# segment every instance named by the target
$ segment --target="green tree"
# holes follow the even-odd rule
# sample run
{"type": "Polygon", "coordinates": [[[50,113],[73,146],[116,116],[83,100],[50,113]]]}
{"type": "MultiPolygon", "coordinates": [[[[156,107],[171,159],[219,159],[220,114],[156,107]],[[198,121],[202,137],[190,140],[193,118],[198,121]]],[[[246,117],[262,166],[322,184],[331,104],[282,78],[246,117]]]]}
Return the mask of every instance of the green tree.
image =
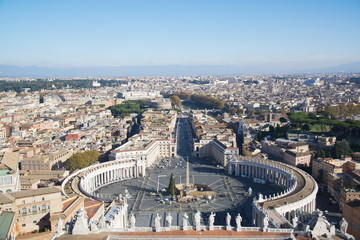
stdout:
{"type": "Polygon", "coordinates": [[[177,107],[181,107],[182,103],[181,104],[181,100],[177,95],[173,95],[171,96],[170,97],[170,98],[174,105],[179,106],[177,107]]]}
{"type": "Polygon", "coordinates": [[[310,127],[309,124],[305,124],[302,126],[302,130],[306,132],[310,131],[310,127]]]}
{"type": "Polygon", "coordinates": [[[228,110],[228,112],[232,115],[233,115],[238,112],[236,111],[239,110],[235,107],[230,107],[228,110]]]}
{"type": "Polygon", "coordinates": [[[65,168],[70,171],[74,171],[75,170],[84,168],[89,166],[93,164],[98,161],[100,154],[99,152],[95,151],[87,151],[85,152],[77,153],[73,155],[64,162],[65,168]]]}
{"type": "Polygon", "coordinates": [[[320,148],[320,149],[317,150],[317,157],[324,158],[325,158],[325,151],[324,150],[320,148]]]}
{"type": "Polygon", "coordinates": [[[176,195],[176,191],[175,180],[172,172],[171,174],[170,179],[167,192],[168,192],[169,195],[176,195]]]}
{"type": "Polygon", "coordinates": [[[352,151],[350,147],[348,142],[346,141],[337,141],[334,146],[332,150],[332,154],[333,158],[339,158],[343,155],[351,155],[352,153],[352,151]]]}
{"type": "Polygon", "coordinates": [[[287,122],[286,118],[282,117],[280,117],[279,121],[282,123],[287,123],[287,122]]]}

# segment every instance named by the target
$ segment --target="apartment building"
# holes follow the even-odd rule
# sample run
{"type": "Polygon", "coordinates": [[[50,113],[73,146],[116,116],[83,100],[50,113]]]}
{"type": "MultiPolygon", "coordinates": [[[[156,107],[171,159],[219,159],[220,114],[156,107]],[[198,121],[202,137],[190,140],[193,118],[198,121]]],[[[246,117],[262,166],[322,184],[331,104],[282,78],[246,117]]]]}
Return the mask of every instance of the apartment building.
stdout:
{"type": "Polygon", "coordinates": [[[31,232],[36,231],[42,231],[46,229],[50,229],[50,214],[54,212],[58,212],[62,210],[61,194],[61,190],[55,187],[48,188],[42,188],[34,190],[20,191],[16,192],[6,193],[0,194],[0,209],[7,211],[11,211],[15,213],[16,225],[17,233],[22,234],[31,232]]]}
{"type": "Polygon", "coordinates": [[[345,218],[348,223],[348,230],[347,232],[355,237],[355,239],[360,239],[360,200],[355,200],[344,204],[343,215],[344,219],[345,218]]]}
{"type": "Polygon", "coordinates": [[[0,152],[0,193],[11,192],[17,191],[20,190],[19,171],[18,165],[19,159],[19,155],[18,153],[8,152],[0,152]]]}

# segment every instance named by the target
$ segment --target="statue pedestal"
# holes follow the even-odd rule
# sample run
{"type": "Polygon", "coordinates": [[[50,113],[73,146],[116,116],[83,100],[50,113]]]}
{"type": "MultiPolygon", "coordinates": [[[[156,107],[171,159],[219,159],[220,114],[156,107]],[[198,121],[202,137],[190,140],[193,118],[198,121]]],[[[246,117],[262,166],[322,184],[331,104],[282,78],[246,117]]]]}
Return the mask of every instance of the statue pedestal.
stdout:
{"type": "Polygon", "coordinates": [[[214,226],[209,226],[209,230],[211,231],[214,230],[214,226]]]}
{"type": "Polygon", "coordinates": [[[164,231],[170,231],[172,229],[169,227],[164,227],[164,231]]]}
{"type": "Polygon", "coordinates": [[[226,230],[228,231],[232,230],[232,227],[230,226],[226,226],[226,230]]]}
{"type": "Polygon", "coordinates": [[[191,229],[193,228],[188,226],[184,226],[183,225],[182,230],[186,231],[190,229],[191,229]]]}
{"type": "Polygon", "coordinates": [[[243,231],[242,230],[242,228],[241,227],[237,227],[236,231],[239,232],[243,231]]]}
{"type": "Polygon", "coordinates": [[[196,231],[201,231],[201,226],[200,225],[196,225],[195,228],[196,231]]]}
{"type": "Polygon", "coordinates": [[[155,227],[155,232],[161,232],[162,230],[162,228],[160,227],[155,227]]]}
{"type": "Polygon", "coordinates": [[[268,232],[268,228],[267,227],[263,227],[262,230],[264,232],[268,232]]]}

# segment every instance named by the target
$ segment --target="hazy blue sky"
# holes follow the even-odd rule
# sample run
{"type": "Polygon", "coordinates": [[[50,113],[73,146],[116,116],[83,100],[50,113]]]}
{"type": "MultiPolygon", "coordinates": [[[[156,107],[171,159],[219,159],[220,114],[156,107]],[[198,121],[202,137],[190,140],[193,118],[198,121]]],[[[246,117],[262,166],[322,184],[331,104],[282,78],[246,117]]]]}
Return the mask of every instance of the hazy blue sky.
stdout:
{"type": "Polygon", "coordinates": [[[0,0],[0,64],[60,67],[79,66],[133,66],[156,65],[231,65],[294,68],[322,67],[360,61],[360,0],[297,0],[275,1],[267,0],[220,0],[216,1],[206,0],[192,0],[166,1],[146,0],[142,1],[132,0],[123,1],[57,0],[0,0]]]}

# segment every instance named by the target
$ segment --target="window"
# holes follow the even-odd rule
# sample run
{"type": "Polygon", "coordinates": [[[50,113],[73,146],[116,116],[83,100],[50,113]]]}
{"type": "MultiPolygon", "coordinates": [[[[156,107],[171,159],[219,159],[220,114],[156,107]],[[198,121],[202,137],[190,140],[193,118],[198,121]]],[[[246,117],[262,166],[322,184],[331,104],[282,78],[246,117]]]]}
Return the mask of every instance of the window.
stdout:
{"type": "Polygon", "coordinates": [[[32,212],[34,212],[32,213],[37,212],[37,210],[36,205],[33,205],[32,208],[32,212]]]}
{"type": "Polygon", "coordinates": [[[45,201],[45,197],[42,197],[42,201],[45,201]]]}
{"type": "Polygon", "coordinates": [[[42,204],[42,211],[46,211],[46,204],[42,204]]]}
{"type": "Polygon", "coordinates": [[[4,185],[8,185],[12,184],[12,176],[8,176],[4,177],[4,185]]]}
{"type": "Polygon", "coordinates": [[[26,214],[27,210],[26,207],[22,207],[21,212],[23,213],[21,214],[26,214]]]}

